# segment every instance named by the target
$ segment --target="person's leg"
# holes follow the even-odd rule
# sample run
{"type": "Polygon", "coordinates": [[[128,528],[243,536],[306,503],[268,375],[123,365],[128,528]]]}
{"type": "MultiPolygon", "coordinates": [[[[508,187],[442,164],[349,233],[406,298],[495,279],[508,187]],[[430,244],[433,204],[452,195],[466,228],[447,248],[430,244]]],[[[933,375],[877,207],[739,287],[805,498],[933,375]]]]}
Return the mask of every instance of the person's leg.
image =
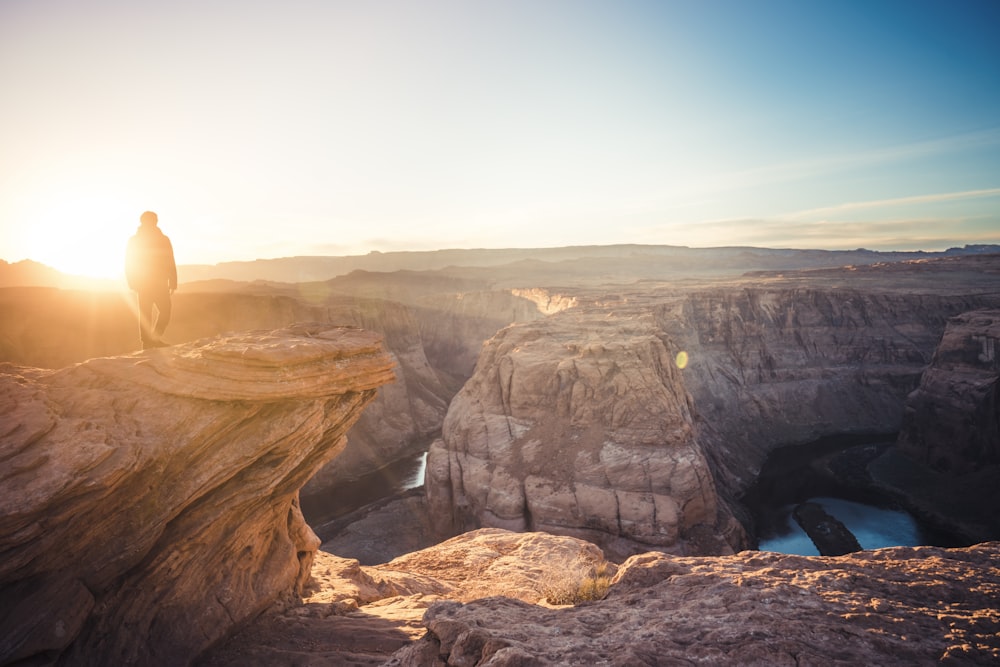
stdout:
{"type": "Polygon", "coordinates": [[[151,345],[155,338],[152,332],[153,328],[152,320],[154,301],[153,295],[149,291],[141,290],[137,292],[137,303],[140,333],[140,340],[143,350],[151,345]]]}
{"type": "Polygon", "coordinates": [[[158,313],[153,332],[156,339],[159,340],[170,321],[172,308],[170,293],[166,287],[156,293],[155,298],[155,303],[158,313]]]}

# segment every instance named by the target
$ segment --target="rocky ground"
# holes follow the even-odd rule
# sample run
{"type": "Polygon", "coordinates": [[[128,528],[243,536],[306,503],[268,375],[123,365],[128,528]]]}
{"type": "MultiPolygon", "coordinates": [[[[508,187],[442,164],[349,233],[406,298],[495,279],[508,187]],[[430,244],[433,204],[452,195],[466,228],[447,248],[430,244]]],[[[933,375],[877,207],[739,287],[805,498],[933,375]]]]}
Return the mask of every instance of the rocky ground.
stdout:
{"type": "Polygon", "coordinates": [[[376,567],[361,567],[355,561],[320,553],[314,566],[311,593],[300,606],[264,616],[201,658],[200,667],[233,667],[246,664],[331,666],[336,665],[674,665],[697,664],[783,665],[856,665],[985,664],[1000,661],[1000,543],[987,543],[964,549],[893,548],[832,558],[795,556],[749,551],[726,557],[698,558],[649,553],[635,556],[618,567],[604,599],[557,607],[545,602],[546,589],[570,586],[586,578],[602,556],[591,544],[567,537],[482,529],[376,567]]]}

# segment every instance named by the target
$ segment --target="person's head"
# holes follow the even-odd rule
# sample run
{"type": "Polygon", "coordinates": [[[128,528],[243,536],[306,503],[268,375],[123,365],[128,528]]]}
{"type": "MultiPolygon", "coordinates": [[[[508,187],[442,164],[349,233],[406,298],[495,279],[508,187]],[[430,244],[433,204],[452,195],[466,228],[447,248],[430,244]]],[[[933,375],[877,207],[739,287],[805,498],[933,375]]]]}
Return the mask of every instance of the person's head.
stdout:
{"type": "Polygon", "coordinates": [[[155,226],[158,222],[158,218],[157,214],[151,211],[146,211],[140,216],[140,220],[141,224],[146,225],[151,225],[155,226]]]}

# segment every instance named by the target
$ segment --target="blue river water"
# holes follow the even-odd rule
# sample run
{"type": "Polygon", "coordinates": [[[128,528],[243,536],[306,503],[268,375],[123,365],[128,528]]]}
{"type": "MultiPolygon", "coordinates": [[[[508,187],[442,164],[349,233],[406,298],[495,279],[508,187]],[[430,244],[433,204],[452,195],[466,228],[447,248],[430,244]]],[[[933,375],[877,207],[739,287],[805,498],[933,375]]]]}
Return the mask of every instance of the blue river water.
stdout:
{"type": "MultiPolygon", "coordinates": [[[[854,534],[863,549],[874,549],[892,546],[915,546],[925,543],[921,530],[912,516],[903,511],[880,508],[844,499],[829,497],[816,497],[805,500],[821,505],[827,513],[837,518],[854,534]]],[[[776,524],[774,534],[760,540],[759,550],[813,556],[820,554],[813,543],[791,515],[795,505],[791,504],[782,507],[779,512],[785,519],[784,531],[776,524]]]]}

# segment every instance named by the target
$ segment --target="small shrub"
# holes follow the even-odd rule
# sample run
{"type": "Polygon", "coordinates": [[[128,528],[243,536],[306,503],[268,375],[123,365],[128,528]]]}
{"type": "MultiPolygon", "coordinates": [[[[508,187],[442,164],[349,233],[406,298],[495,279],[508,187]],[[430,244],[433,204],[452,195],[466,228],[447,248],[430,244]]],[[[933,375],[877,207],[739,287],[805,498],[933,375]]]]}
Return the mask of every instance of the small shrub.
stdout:
{"type": "Polygon", "coordinates": [[[602,562],[588,568],[584,572],[567,570],[564,575],[548,583],[541,591],[547,603],[555,605],[575,605],[583,602],[603,599],[607,592],[613,575],[613,566],[606,562],[602,562]]]}

